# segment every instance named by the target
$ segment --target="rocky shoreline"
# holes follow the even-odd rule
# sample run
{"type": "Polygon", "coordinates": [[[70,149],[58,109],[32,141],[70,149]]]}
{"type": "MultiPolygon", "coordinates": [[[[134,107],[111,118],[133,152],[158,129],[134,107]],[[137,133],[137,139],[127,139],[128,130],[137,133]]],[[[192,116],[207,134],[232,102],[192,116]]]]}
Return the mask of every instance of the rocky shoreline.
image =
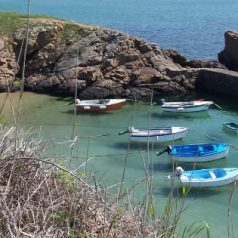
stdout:
{"type": "MultiPolygon", "coordinates": [[[[27,52],[25,75],[25,90],[36,92],[65,95],[74,95],[76,84],[79,98],[98,98],[121,97],[130,98],[135,97],[139,98],[149,96],[153,92],[160,95],[179,95],[196,91],[206,92],[234,98],[238,98],[238,73],[234,70],[238,70],[237,46],[238,32],[225,32],[225,47],[218,57],[219,61],[201,61],[195,60],[189,61],[175,50],[169,49],[162,49],[158,46],[141,39],[116,31],[97,26],[84,25],[55,19],[45,19],[40,17],[32,19],[31,23],[30,36],[27,52]]],[[[22,67],[22,47],[24,39],[24,28],[19,28],[10,36],[0,32],[0,92],[6,92],[10,86],[12,91],[19,89],[22,67]]]]}

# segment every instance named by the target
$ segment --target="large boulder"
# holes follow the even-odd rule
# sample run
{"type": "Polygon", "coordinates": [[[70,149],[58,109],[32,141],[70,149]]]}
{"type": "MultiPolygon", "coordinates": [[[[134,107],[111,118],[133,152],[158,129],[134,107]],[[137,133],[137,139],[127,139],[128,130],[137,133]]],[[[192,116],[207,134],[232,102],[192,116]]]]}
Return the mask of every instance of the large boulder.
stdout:
{"type": "Polygon", "coordinates": [[[197,88],[210,94],[214,94],[228,97],[238,99],[238,73],[234,71],[219,69],[200,69],[196,83],[197,88]]]}
{"type": "Polygon", "coordinates": [[[235,31],[229,31],[225,32],[225,46],[224,50],[219,53],[218,56],[218,60],[228,68],[228,69],[233,70],[238,70],[238,32],[237,30],[235,31]]]}

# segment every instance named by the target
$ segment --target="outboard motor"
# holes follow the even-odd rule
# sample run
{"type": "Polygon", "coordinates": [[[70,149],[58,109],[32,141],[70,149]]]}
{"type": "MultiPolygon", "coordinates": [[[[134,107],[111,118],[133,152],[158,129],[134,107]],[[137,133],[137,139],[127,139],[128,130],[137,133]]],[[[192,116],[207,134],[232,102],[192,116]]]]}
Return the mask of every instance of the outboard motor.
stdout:
{"type": "Polygon", "coordinates": [[[178,166],[179,167],[176,167],[175,171],[175,175],[179,177],[180,176],[182,175],[184,171],[182,167],[178,166]]]}
{"type": "Polygon", "coordinates": [[[75,103],[76,105],[80,104],[80,100],[79,99],[75,99],[75,103]]]}
{"type": "Polygon", "coordinates": [[[160,101],[162,105],[166,102],[165,99],[160,99],[160,101]]]}
{"type": "Polygon", "coordinates": [[[157,157],[158,156],[166,152],[170,155],[170,153],[172,150],[172,146],[170,145],[168,145],[163,151],[159,152],[156,153],[157,157]]]}
{"type": "Polygon", "coordinates": [[[134,131],[134,127],[133,126],[129,126],[128,128],[128,132],[131,133],[134,131]]]}

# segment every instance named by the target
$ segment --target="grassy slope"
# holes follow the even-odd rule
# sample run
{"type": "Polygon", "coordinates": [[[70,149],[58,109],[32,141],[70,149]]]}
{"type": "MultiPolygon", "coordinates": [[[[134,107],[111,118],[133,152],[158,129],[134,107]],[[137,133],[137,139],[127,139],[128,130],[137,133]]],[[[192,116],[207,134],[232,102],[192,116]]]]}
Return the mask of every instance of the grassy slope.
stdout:
{"type": "MultiPolygon", "coordinates": [[[[64,25],[64,30],[63,35],[66,35],[70,33],[68,32],[74,32],[72,33],[80,35],[83,37],[87,36],[92,28],[92,27],[85,25],[74,23],[64,20],[51,17],[42,15],[31,15],[30,18],[30,27],[38,26],[40,25],[42,26],[56,23],[60,23],[64,25]]],[[[0,34],[9,36],[10,37],[19,29],[24,27],[26,22],[26,17],[28,17],[24,14],[20,14],[12,12],[0,12],[0,34]]]]}

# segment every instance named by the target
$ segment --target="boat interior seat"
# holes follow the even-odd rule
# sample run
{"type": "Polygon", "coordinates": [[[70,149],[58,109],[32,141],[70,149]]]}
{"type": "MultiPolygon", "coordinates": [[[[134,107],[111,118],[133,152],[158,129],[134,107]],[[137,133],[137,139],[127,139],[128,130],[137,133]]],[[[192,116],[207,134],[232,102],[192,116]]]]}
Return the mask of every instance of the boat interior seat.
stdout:
{"type": "Polygon", "coordinates": [[[110,101],[110,99],[99,99],[99,104],[103,104],[111,102],[110,101]]]}
{"type": "Polygon", "coordinates": [[[198,153],[198,147],[196,146],[191,146],[193,147],[187,146],[183,146],[183,147],[176,149],[177,148],[173,148],[174,152],[176,152],[185,154],[189,154],[193,153],[191,154],[196,153],[194,154],[198,153]]]}
{"type": "Polygon", "coordinates": [[[203,150],[207,152],[208,151],[213,151],[214,149],[213,145],[206,145],[208,146],[204,146],[203,149],[203,150]]]}
{"type": "Polygon", "coordinates": [[[211,178],[215,179],[216,178],[216,174],[212,171],[209,172],[209,173],[211,177],[211,178]]]}
{"type": "Polygon", "coordinates": [[[238,124],[237,124],[233,122],[231,122],[230,125],[231,127],[238,128],[238,124]]]}
{"type": "Polygon", "coordinates": [[[224,169],[220,168],[219,168],[214,171],[214,172],[216,176],[216,177],[220,178],[218,177],[224,177],[222,176],[226,175],[226,173],[224,169]]]}

